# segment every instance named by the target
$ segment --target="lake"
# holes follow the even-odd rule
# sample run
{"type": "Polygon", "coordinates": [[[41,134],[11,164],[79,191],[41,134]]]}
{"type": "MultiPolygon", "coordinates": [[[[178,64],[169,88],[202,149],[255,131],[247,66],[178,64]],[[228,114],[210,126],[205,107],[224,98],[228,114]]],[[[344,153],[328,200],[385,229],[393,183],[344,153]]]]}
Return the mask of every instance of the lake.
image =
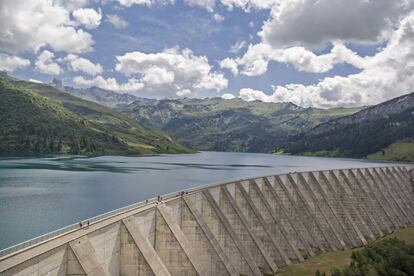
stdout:
{"type": "Polygon", "coordinates": [[[179,155],[162,155],[143,157],[131,157],[109,156],[90,158],[75,156],[20,157],[0,158],[0,250],[15,244],[87,218],[156,196],[193,187],[251,177],[298,171],[378,166],[378,163],[361,160],[330,158],[279,156],[267,154],[208,152],[202,152],[197,154],[179,155]]]}

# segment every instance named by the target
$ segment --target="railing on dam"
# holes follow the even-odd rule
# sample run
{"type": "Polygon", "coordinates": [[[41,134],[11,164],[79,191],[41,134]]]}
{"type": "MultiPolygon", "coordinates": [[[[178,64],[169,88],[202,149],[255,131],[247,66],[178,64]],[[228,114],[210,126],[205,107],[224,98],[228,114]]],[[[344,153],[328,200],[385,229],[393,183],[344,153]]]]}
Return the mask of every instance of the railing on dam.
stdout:
{"type": "MultiPolygon", "coordinates": [[[[7,248],[0,250],[0,259],[4,256],[9,255],[13,253],[29,247],[40,243],[44,241],[49,240],[62,235],[70,232],[79,229],[79,223],[75,223],[70,225],[69,225],[45,234],[26,241],[20,243],[7,248]]],[[[109,218],[122,213],[133,210],[146,205],[157,201],[157,197],[153,197],[153,198],[116,209],[93,217],[87,219],[81,220],[84,222],[88,221],[92,223],[109,218]]],[[[165,199],[175,197],[177,196],[177,192],[172,193],[161,196],[165,199]]],[[[184,191],[187,192],[194,190],[196,188],[192,188],[184,191]]]]}
{"type": "Polygon", "coordinates": [[[0,251],[0,275],[32,275],[32,273],[58,275],[238,275],[260,275],[264,272],[275,273],[282,267],[305,259],[321,252],[342,250],[367,244],[388,234],[394,230],[414,224],[413,168],[408,166],[385,165],[377,168],[345,169],[311,172],[300,172],[242,179],[220,184],[203,186],[164,195],[161,201],[155,198],[130,205],[89,219],[91,226],[80,229],[77,223],[4,250],[0,251]]]}
{"type": "MultiPolygon", "coordinates": [[[[45,241],[46,241],[79,229],[79,222],[77,223],[71,224],[61,228],[39,236],[17,244],[4,249],[0,250],[0,259],[5,256],[9,255],[45,241]]],[[[125,212],[133,210],[158,201],[158,197],[153,197],[153,198],[135,203],[116,209],[110,211],[93,217],[81,220],[83,222],[88,222],[93,223],[115,216],[125,212]]],[[[187,193],[203,189],[204,188],[220,185],[226,183],[221,183],[219,184],[215,183],[197,187],[189,188],[182,191],[187,194],[187,193]]],[[[163,200],[172,198],[177,197],[181,191],[179,192],[175,192],[163,195],[162,196],[163,200]]],[[[236,181],[242,181],[246,179],[240,179],[236,181]]]]}

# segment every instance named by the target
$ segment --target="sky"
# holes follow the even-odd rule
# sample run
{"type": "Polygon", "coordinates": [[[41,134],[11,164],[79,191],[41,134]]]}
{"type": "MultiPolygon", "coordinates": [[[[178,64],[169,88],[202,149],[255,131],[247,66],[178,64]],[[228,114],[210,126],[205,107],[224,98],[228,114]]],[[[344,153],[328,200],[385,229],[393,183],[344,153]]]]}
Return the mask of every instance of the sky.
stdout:
{"type": "Polygon", "coordinates": [[[0,0],[0,69],[16,77],[32,81],[49,83],[54,78],[61,79],[65,85],[77,87],[97,86],[102,88],[149,98],[214,97],[232,98],[239,97],[247,101],[258,100],[269,102],[291,102],[304,107],[349,107],[375,104],[414,91],[414,0],[65,0],[0,0]]]}

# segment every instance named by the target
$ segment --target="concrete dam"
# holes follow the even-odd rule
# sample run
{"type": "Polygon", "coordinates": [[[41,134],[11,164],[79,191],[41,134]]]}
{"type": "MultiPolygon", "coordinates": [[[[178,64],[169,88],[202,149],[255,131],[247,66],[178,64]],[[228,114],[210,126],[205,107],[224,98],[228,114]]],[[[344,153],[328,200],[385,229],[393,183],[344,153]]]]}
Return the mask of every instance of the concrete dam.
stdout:
{"type": "Polygon", "coordinates": [[[0,252],[0,275],[189,275],[252,275],[275,274],[283,267],[298,262],[322,252],[342,250],[365,245],[399,229],[414,224],[414,168],[409,166],[387,166],[382,167],[295,173],[253,178],[179,192],[144,202],[118,210],[92,220],[89,226],[74,226],[0,252]]]}

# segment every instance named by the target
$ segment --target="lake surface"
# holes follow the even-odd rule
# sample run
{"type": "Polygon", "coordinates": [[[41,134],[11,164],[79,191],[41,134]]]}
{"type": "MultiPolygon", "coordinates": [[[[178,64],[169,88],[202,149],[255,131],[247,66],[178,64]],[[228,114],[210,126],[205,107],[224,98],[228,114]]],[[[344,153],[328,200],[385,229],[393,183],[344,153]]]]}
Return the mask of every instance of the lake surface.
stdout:
{"type": "Polygon", "coordinates": [[[2,249],[62,227],[142,200],[192,187],[251,177],[298,171],[378,166],[378,163],[360,160],[329,158],[278,156],[266,154],[209,152],[202,152],[197,154],[179,155],[163,155],[147,157],[130,157],[110,156],[90,158],[75,156],[23,157],[0,158],[0,249],[2,249]]]}

